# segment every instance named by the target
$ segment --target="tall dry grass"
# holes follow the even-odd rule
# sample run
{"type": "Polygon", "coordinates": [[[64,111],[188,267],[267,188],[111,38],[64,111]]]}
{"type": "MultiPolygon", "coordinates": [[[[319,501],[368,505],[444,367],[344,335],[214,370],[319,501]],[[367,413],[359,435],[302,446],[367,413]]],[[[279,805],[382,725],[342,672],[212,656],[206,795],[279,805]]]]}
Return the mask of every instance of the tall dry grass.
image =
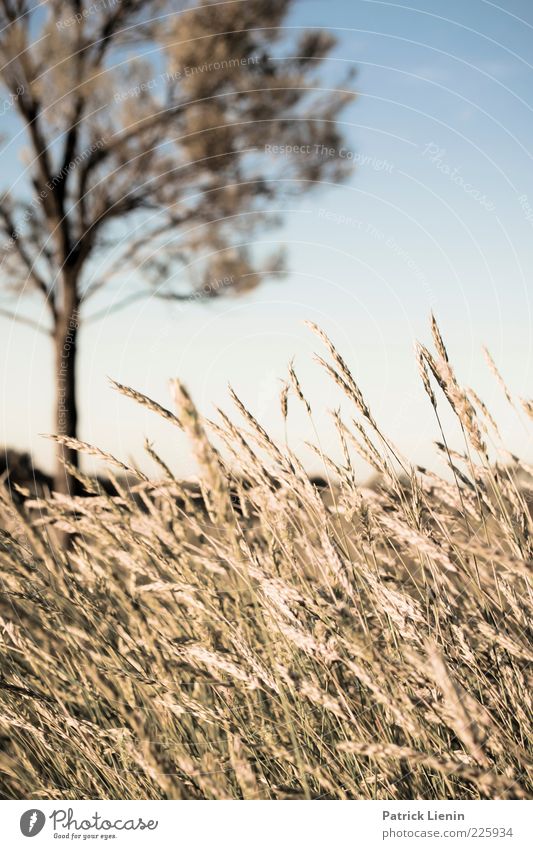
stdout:
{"type": "MultiPolygon", "coordinates": [[[[275,444],[234,393],[237,421],[221,414],[218,425],[202,419],[182,384],[174,382],[176,415],[120,384],[122,392],[159,413],[187,433],[199,467],[202,499],[174,477],[149,444],[146,448],[162,469],[156,483],[141,476],[131,492],[116,478],[117,496],[101,493],[95,480],[81,477],[93,497],[33,500],[20,509],[3,496],[6,531],[0,537],[1,597],[0,778],[3,797],[76,798],[336,798],[524,798],[531,792],[531,713],[530,662],[532,523],[526,498],[533,470],[514,456],[496,455],[497,427],[477,395],[459,385],[437,326],[433,321],[434,352],[420,345],[417,352],[422,382],[440,423],[441,406],[450,405],[464,434],[464,451],[451,450],[443,432],[437,450],[451,470],[444,478],[410,464],[383,433],[343,358],[316,326],[325,354],[319,361],[353,406],[354,418],[333,413],[344,463],[324,458],[332,484],[319,493],[290,449],[275,444]],[[355,451],[380,475],[378,488],[360,487],[352,464],[355,451]],[[52,541],[57,531],[76,534],[71,550],[61,552],[52,541]]],[[[312,412],[292,365],[280,399],[282,416],[294,402],[312,412]]],[[[123,472],[135,471],[101,451],[97,453],[123,472]]]]}

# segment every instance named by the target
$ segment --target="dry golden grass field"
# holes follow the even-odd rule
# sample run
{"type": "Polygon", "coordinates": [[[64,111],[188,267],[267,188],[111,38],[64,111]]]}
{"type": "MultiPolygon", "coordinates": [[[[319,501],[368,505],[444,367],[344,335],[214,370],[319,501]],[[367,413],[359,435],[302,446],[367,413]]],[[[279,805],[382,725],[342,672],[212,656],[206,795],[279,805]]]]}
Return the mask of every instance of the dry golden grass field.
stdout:
{"type": "MultiPolygon", "coordinates": [[[[157,482],[83,443],[76,445],[116,466],[115,495],[104,492],[93,479],[80,477],[92,497],[29,498],[21,507],[2,486],[0,672],[0,787],[3,798],[123,799],[435,799],[522,798],[531,797],[531,610],[532,523],[529,507],[533,469],[499,445],[497,426],[478,396],[459,385],[437,326],[433,321],[433,351],[418,347],[420,375],[440,423],[440,410],[450,405],[464,434],[464,450],[452,450],[443,432],[436,448],[450,470],[443,478],[409,463],[382,432],[342,357],[317,327],[323,365],[353,408],[349,416],[333,414],[344,459],[341,464],[322,457],[332,481],[325,489],[314,486],[288,445],[276,445],[235,395],[236,419],[203,420],[183,386],[174,382],[175,414],[122,385],[117,388],[185,430],[199,467],[201,498],[173,477],[163,462],[157,482]],[[351,464],[355,452],[374,468],[379,485],[361,487],[351,464]],[[137,477],[131,488],[120,483],[127,473],[137,477]],[[70,547],[56,543],[65,533],[73,538],[70,547]]],[[[292,367],[280,398],[282,416],[293,403],[311,410],[292,367]]],[[[525,421],[533,415],[533,403],[507,397],[525,421]]]]}

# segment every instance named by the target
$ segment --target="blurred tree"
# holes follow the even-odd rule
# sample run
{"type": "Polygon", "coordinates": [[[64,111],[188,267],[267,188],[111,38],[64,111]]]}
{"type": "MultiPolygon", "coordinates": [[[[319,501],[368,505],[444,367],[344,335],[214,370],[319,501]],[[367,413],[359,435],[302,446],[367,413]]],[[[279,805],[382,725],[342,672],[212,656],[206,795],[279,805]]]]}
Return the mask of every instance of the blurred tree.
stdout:
{"type": "MultiPolygon", "coordinates": [[[[116,309],[146,295],[175,300],[226,296],[251,290],[267,274],[279,270],[280,257],[259,258],[246,246],[254,232],[277,223],[272,204],[290,194],[306,192],[324,181],[339,181],[346,176],[350,163],[334,154],[342,144],[337,115],[353,96],[349,76],[341,85],[323,84],[318,73],[335,40],[324,31],[298,32],[283,27],[292,0],[235,0],[221,3],[132,0],[52,0],[42,3],[0,0],[0,62],[7,107],[22,122],[28,143],[24,153],[26,183],[20,181],[0,199],[2,283],[13,295],[35,290],[45,299],[50,320],[48,329],[55,347],[56,433],[69,437],[77,436],[76,373],[77,343],[80,323],[110,310],[87,316],[86,303],[117,277],[131,276],[131,290],[123,301],[111,300],[109,309],[116,309]],[[187,277],[187,287],[177,286],[177,269],[189,265],[193,256],[202,273],[187,277]]],[[[71,493],[77,484],[61,461],[77,466],[78,458],[74,447],[59,447],[55,489],[71,493]]],[[[20,316],[3,308],[3,315],[20,316]]]]}

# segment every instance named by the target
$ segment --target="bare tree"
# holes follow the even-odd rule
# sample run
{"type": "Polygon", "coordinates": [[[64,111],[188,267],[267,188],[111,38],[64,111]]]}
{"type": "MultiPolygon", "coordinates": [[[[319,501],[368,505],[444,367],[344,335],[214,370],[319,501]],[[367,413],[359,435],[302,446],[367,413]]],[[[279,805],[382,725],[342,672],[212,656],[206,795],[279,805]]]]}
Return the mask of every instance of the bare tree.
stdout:
{"type": "MultiPolygon", "coordinates": [[[[146,295],[175,300],[226,296],[250,290],[277,267],[278,257],[258,258],[246,245],[257,230],[276,223],[273,203],[286,195],[305,192],[324,181],[340,181],[347,173],[348,161],[337,154],[343,143],[337,116],[352,96],[349,76],[336,85],[323,83],[320,72],[335,40],[323,31],[297,31],[283,26],[292,0],[241,0],[185,3],[138,0],[50,0],[44,3],[0,0],[0,66],[9,111],[21,122],[28,144],[24,151],[26,168],[20,191],[8,191],[0,198],[1,284],[14,295],[33,290],[45,298],[49,319],[48,331],[55,347],[56,433],[74,438],[77,434],[76,366],[79,325],[92,317],[86,304],[115,278],[132,279],[128,297],[111,305],[114,310],[146,295]],[[176,270],[200,255],[200,272],[179,287],[176,270]]],[[[54,487],[65,493],[76,487],[72,476],[59,461],[54,487]]],[[[63,446],[57,459],[78,466],[76,450],[63,446]]],[[[20,317],[4,306],[1,314],[20,317]]]]}

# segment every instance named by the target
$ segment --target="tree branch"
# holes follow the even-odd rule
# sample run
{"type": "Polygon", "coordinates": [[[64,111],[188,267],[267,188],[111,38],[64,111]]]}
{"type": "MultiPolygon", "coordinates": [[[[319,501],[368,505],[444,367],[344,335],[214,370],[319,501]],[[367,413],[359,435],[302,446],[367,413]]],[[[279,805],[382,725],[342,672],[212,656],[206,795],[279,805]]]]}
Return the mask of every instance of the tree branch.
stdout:
{"type": "Polygon", "coordinates": [[[52,161],[50,152],[51,146],[47,141],[45,132],[42,125],[42,118],[41,103],[35,95],[33,84],[37,76],[31,64],[31,55],[26,54],[27,45],[17,53],[18,63],[24,77],[23,91],[15,100],[16,108],[24,122],[33,148],[34,156],[39,182],[35,187],[37,192],[43,191],[42,205],[47,218],[54,224],[61,239],[63,256],[68,256],[70,251],[70,235],[69,218],[65,215],[64,198],[60,192],[56,191],[53,181],[54,177],[52,161]]]}
{"type": "Polygon", "coordinates": [[[0,218],[3,219],[6,232],[10,236],[13,247],[27,270],[29,276],[37,288],[44,296],[48,306],[54,314],[54,306],[49,297],[50,293],[45,281],[40,276],[35,269],[35,264],[27,253],[20,239],[16,234],[17,232],[15,224],[8,209],[0,201],[0,218]]]}
{"type": "Polygon", "coordinates": [[[144,298],[155,298],[161,300],[171,300],[177,302],[190,302],[198,299],[198,295],[194,293],[187,294],[171,293],[159,293],[155,291],[143,291],[134,293],[108,308],[101,309],[84,319],[84,323],[88,324],[119,311],[124,308],[133,303],[144,298]]]}
{"type": "Polygon", "coordinates": [[[88,324],[98,320],[103,317],[106,317],[126,307],[130,304],[145,297],[149,297],[150,293],[148,292],[138,292],[130,295],[123,299],[123,300],[112,306],[99,310],[85,318],[85,323],[88,324]]]}
{"type": "Polygon", "coordinates": [[[0,306],[0,315],[25,325],[29,326],[43,334],[49,337],[53,337],[53,332],[50,330],[43,327],[40,324],[25,316],[20,315],[4,308],[0,306]]]}
{"type": "Polygon", "coordinates": [[[81,297],[83,304],[101,289],[116,275],[124,273],[124,266],[126,262],[130,265],[147,243],[152,242],[161,236],[171,232],[177,228],[190,220],[192,216],[186,215],[172,217],[162,225],[142,234],[131,242],[126,247],[111,264],[104,277],[99,279],[88,287],[81,297]]]}
{"type": "Polygon", "coordinates": [[[171,107],[167,107],[152,115],[147,116],[139,120],[133,125],[133,129],[129,129],[120,133],[109,143],[95,149],[87,159],[81,172],[79,193],[81,194],[85,192],[89,174],[98,164],[110,156],[117,148],[133,139],[137,138],[142,134],[160,125],[159,124],[168,122],[175,118],[184,108],[185,103],[180,103],[171,107]]]}

